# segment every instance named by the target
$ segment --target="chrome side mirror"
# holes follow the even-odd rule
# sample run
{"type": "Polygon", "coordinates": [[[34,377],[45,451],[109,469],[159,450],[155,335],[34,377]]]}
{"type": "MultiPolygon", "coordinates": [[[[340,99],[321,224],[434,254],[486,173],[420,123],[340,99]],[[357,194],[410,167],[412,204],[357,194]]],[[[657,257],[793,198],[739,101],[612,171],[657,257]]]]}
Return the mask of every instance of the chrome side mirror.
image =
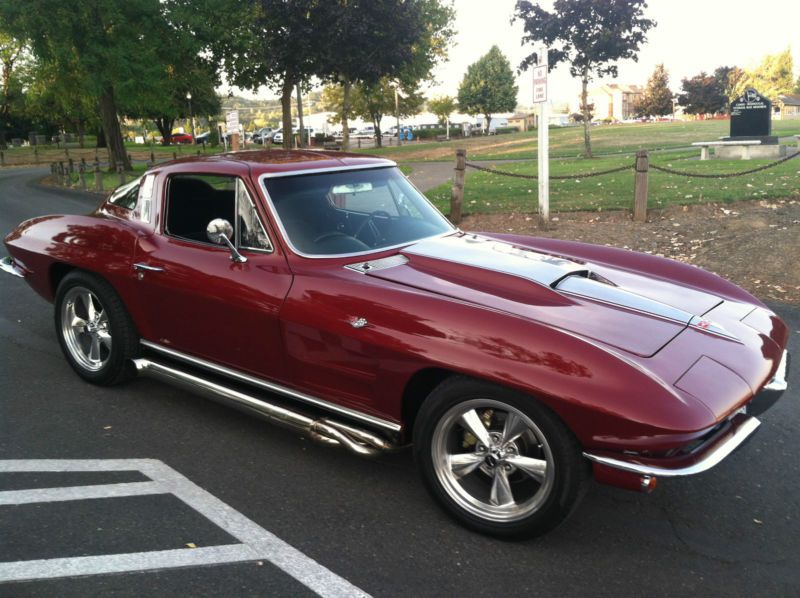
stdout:
{"type": "Polygon", "coordinates": [[[213,243],[223,245],[227,245],[231,253],[231,260],[238,263],[245,263],[248,259],[241,255],[231,241],[234,231],[233,226],[226,219],[218,218],[209,222],[206,231],[208,239],[213,243]]]}

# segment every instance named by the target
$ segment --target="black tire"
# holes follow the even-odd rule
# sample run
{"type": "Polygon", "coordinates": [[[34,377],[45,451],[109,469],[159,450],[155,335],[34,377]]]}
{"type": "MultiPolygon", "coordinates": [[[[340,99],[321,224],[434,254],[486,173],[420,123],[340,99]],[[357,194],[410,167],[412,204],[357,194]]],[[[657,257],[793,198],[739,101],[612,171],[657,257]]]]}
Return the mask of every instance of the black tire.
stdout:
{"type": "Polygon", "coordinates": [[[138,355],[139,337],[131,318],[121,299],[111,284],[96,274],[76,270],[65,276],[58,286],[55,299],[55,327],[60,346],[70,366],[85,380],[94,384],[108,386],[124,382],[135,376],[135,369],[131,360],[138,355]],[[91,324],[86,299],[86,290],[91,294],[89,301],[99,321],[91,324]],[[76,318],[92,326],[92,332],[87,332],[87,327],[65,321],[71,312],[73,323],[76,318]],[[92,346],[96,339],[98,348],[96,363],[92,358],[92,346]],[[104,334],[102,339],[93,337],[104,334]]]}
{"type": "Polygon", "coordinates": [[[582,456],[580,444],[568,428],[547,406],[525,394],[486,382],[459,376],[446,379],[429,396],[420,409],[414,429],[414,453],[427,489],[449,514],[467,527],[484,534],[510,539],[530,538],[550,531],[569,516],[582,498],[589,481],[589,465],[582,456]],[[488,434],[489,446],[485,446],[469,431],[476,429],[466,424],[465,418],[475,423],[475,416],[488,434]],[[505,442],[506,425],[510,426],[508,437],[514,440],[505,442]],[[513,433],[516,428],[525,430],[516,438],[513,433]]]}

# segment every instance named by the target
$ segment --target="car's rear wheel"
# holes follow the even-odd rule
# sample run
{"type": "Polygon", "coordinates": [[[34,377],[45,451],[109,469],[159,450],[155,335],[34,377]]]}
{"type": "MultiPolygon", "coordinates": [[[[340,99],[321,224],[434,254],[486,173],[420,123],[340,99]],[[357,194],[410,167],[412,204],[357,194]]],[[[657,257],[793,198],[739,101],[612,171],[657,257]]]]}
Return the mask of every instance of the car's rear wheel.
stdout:
{"type": "Polygon", "coordinates": [[[426,400],[417,418],[414,436],[415,452],[427,487],[448,512],[468,526],[480,532],[503,537],[530,537],[547,532],[564,520],[578,503],[587,479],[587,467],[576,439],[556,415],[545,406],[529,396],[485,382],[458,377],[444,381],[426,400]]]}
{"type": "Polygon", "coordinates": [[[138,335],[123,302],[110,284],[98,276],[87,272],[77,271],[69,274],[61,281],[57,290],[55,304],[55,323],[59,342],[67,360],[75,371],[83,378],[95,384],[112,385],[126,380],[135,374],[131,359],[136,356],[138,345],[138,335]]]}

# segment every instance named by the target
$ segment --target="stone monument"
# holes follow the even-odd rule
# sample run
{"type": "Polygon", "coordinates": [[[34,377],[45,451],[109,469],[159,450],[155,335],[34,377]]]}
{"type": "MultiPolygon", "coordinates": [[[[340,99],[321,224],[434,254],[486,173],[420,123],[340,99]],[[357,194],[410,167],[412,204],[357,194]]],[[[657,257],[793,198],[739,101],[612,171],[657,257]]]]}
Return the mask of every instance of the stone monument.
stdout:
{"type": "Polygon", "coordinates": [[[721,158],[741,158],[746,150],[748,158],[760,158],[777,157],[785,155],[785,146],[779,145],[777,136],[771,135],[772,102],[753,88],[748,88],[743,94],[731,103],[730,110],[730,135],[721,139],[731,145],[717,146],[715,156],[721,158]],[[730,143],[735,141],[759,142],[745,147],[730,143]]]}

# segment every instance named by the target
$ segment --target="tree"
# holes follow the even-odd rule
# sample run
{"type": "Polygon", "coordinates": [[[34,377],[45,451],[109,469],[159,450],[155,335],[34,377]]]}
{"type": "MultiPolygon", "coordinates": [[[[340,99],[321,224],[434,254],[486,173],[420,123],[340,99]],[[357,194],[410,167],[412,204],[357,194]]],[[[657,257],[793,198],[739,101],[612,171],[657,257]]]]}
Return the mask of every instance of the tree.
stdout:
{"type": "Polygon", "coordinates": [[[799,74],[797,80],[795,83],[794,90],[793,88],[793,93],[798,94],[800,94],[800,76],[799,74]]]}
{"type": "Polygon", "coordinates": [[[673,111],[673,105],[672,103],[673,95],[669,87],[669,77],[663,63],[657,65],[649,79],[641,99],[635,103],[634,110],[637,116],[648,117],[654,117],[663,116],[669,114],[673,111]]]}
{"type": "Polygon", "coordinates": [[[719,93],[726,98],[726,102],[725,109],[727,110],[730,100],[735,99],[734,89],[737,85],[739,80],[746,75],[741,68],[734,66],[730,67],[726,66],[722,66],[715,69],[713,76],[716,80],[719,93]]]}
{"type": "Polygon", "coordinates": [[[220,101],[215,89],[219,83],[217,65],[205,57],[197,55],[199,47],[190,36],[180,35],[171,35],[161,42],[162,63],[158,73],[157,85],[149,86],[146,93],[140,94],[130,101],[123,103],[122,109],[127,116],[152,120],[161,134],[163,145],[169,145],[175,121],[180,118],[188,118],[194,115],[214,115],[220,112],[220,101]],[[189,100],[186,95],[191,93],[191,114],[189,108],[189,100]]]}
{"type": "MultiPolygon", "coordinates": [[[[646,34],[657,23],[644,17],[645,0],[554,0],[552,13],[528,1],[520,0],[516,5],[514,20],[523,20],[525,33],[523,43],[543,43],[548,48],[547,63],[550,71],[562,63],[569,63],[571,76],[581,79],[581,110],[584,116],[584,144],[586,157],[592,157],[591,148],[588,85],[593,76],[617,75],[618,70],[615,62],[624,59],[637,60],[637,53],[646,39],[646,34]]],[[[538,64],[540,56],[534,52],[521,63],[520,68],[524,70],[534,64],[538,64]]]]}
{"type": "Polygon", "coordinates": [[[439,96],[428,101],[427,107],[430,112],[436,115],[441,125],[448,121],[450,116],[457,108],[456,99],[450,96],[439,96]]]}
{"type": "Polygon", "coordinates": [[[762,94],[773,101],[777,99],[779,95],[790,93],[794,87],[793,74],[793,62],[791,52],[788,47],[785,51],[772,55],[766,55],[759,66],[753,70],[746,70],[744,76],[738,80],[733,92],[733,98],[742,95],[747,88],[754,88],[762,94]]]}
{"type": "Polygon", "coordinates": [[[98,105],[104,134],[109,148],[112,168],[119,164],[129,169],[131,165],[123,141],[119,119],[119,100],[136,97],[157,79],[162,62],[158,53],[164,36],[170,34],[167,27],[168,19],[159,0],[84,0],[66,3],[61,0],[37,0],[35,11],[29,3],[6,0],[0,3],[0,19],[14,36],[29,42],[33,53],[38,61],[51,65],[56,73],[67,72],[78,64],[87,93],[98,105]]]}
{"type": "Polygon", "coordinates": [[[355,111],[353,110],[352,97],[348,99],[348,109],[346,115],[344,111],[344,85],[334,84],[328,84],[322,89],[321,102],[320,106],[322,110],[335,113],[327,120],[332,124],[340,123],[348,125],[348,134],[349,132],[349,120],[356,117],[355,111]]]}
{"type": "Polygon", "coordinates": [[[22,80],[20,76],[20,66],[26,66],[27,60],[26,48],[24,42],[0,31],[0,67],[2,71],[2,82],[0,86],[0,149],[6,149],[8,133],[15,129],[16,122],[20,117],[22,102],[24,96],[22,80]]]}
{"type": "Polygon", "coordinates": [[[471,115],[483,115],[485,119],[485,133],[488,134],[491,120],[491,113],[496,112],[509,112],[515,109],[517,101],[517,88],[509,61],[495,44],[483,57],[469,66],[463,78],[458,91],[458,103],[461,109],[471,115]]]}
{"type": "MultiPolygon", "coordinates": [[[[382,132],[380,126],[383,115],[395,113],[395,88],[393,83],[388,77],[384,77],[374,84],[360,84],[353,89],[353,109],[355,114],[373,123],[376,137],[376,143],[378,147],[382,147],[382,132]]],[[[426,99],[414,88],[403,88],[402,93],[398,94],[399,117],[406,117],[419,113],[426,99]]]]}
{"type": "Polygon", "coordinates": [[[723,72],[717,69],[714,76],[703,72],[691,78],[682,80],[682,92],[678,97],[678,102],[687,114],[714,114],[723,111],[729,103],[726,95],[723,81],[727,81],[728,72],[723,72]]]}
{"type": "Polygon", "coordinates": [[[395,0],[337,0],[337,17],[331,25],[337,45],[349,49],[345,52],[331,52],[318,75],[342,86],[341,109],[337,110],[343,129],[343,147],[347,149],[349,142],[349,118],[352,112],[351,92],[356,82],[373,88],[383,76],[393,78],[404,88],[415,88],[420,81],[429,79],[435,66],[446,57],[448,47],[454,32],[452,25],[455,15],[451,4],[438,0],[411,0],[399,2],[395,0]]]}

